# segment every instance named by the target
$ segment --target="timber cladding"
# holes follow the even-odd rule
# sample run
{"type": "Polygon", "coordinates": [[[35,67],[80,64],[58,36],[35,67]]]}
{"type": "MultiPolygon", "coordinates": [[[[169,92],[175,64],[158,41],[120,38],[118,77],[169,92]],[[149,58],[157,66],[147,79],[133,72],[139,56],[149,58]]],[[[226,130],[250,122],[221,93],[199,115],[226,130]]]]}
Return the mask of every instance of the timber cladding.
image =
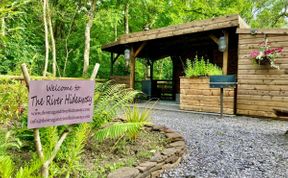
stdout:
{"type": "Polygon", "coordinates": [[[288,34],[288,30],[262,30],[254,35],[251,35],[249,30],[238,30],[239,36],[239,41],[238,45],[239,49],[238,66],[238,79],[237,102],[237,114],[254,116],[277,117],[273,109],[288,110],[288,34]],[[268,65],[261,65],[253,64],[249,55],[252,50],[259,49],[258,44],[264,41],[264,35],[265,33],[272,48],[283,47],[284,49],[281,56],[277,58],[276,64],[280,66],[280,70],[272,68],[268,65]]]}
{"type": "MultiPolygon", "coordinates": [[[[187,110],[206,112],[209,112],[220,113],[220,89],[216,88],[210,88],[209,85],[209,77],[194,78],[190,78],[180,77],[180,109],[187,110]]],[[[226,88],[224,90],[224,108],[223,112],[227,114],[233,114],[234,112],[234,89],[230,89],[226,88]]]]}

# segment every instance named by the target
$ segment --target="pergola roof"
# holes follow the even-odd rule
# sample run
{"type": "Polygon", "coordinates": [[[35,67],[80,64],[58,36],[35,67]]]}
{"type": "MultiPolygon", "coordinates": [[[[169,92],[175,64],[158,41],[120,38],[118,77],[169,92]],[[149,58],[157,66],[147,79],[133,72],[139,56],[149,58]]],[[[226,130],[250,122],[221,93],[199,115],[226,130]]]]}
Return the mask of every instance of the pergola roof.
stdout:
{"type": "Polygon", "coordinates": [[[120,37],[117,41],[107,44],[102,47],[102,50],[120,54],[123,54],[126,48],[132,48],[137,52],[137,57],[144,58],[157,59],[162,58],[167,56],[178,55],[182,54],[185,50],[189,50],[193,47],[209,45],[209,44],[216,45],[209,36],[211,35],[220,36],[223,30],[235,29],[240,28],[250,28],[239,15],[229,15],[227,16],[213,18],[205,20],[199,20],[184,24],[171,26],[155,29],[127,34],[120,37]]]}

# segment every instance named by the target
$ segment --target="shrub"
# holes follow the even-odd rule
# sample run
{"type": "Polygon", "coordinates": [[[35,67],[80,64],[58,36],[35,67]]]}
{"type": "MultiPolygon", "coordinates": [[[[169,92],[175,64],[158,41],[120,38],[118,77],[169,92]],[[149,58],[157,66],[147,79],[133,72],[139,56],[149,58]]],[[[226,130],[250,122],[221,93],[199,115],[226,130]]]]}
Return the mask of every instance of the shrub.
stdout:
{"type": "Polygon", "coordinates": [[[18,81],[6,79],[4,78],[5,79],[0,79],[0,104],[1,102],[0,109],[0,124],[6,125],[11,125],[19,120],[24,111],[25,104],[27,101],[28,96],[26,87],[18,81]]]}
{"type": "Polygon", "coordinates": [[[197,55],[196,55],[192,64],[191,60],[187,60],[186,65],[185,71],[185,76],[188,77],[208,76],[213,75],[221,75],[222,73],[222,69],[217,66],[208,62],[210,61],[208,59],[206,63],[205,59],[202,56],[200,60],[197,55]]]}

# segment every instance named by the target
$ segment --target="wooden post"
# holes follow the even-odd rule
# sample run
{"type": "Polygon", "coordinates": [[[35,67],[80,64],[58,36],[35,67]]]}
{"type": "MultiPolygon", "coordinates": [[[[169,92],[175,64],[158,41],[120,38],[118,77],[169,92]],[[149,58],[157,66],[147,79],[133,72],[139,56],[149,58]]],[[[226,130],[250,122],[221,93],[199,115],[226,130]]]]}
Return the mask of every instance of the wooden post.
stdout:
{"type": "MultiPolygon", "coordinates": [[[[68,130],[64,130],[64,131],[57,142],[50,156],[45,159],[42,147],[40,135],[38,127],[34,129],[34,139],[36,150],[37,153],[40,159],[43,163],[41,169],[41,176],[44,178],[48,178],[49,176],[49,166],[52,162],[56,156],[56,155],[59,151],[61,146],[66,138],[70,131],[68,130]]],[[[29,92],[29,86],[30,78],[26,64],[22,64],[21,67],[24,78],[28,90],[29,92]]],[[[91,75],[90,80],[94,80],[95,79],[99,69],[100,65],[101,64],[96,63],[94,67],[94,69],[91,75]]]]}
{"type": "Polygon", "coordinates": [[[134,50],[135,49],[131,48],[130,57],[130,88],[134,89],[135,83],[135,61],[136,63],[135,59],[134,50]]]}
{"type": "Polygon", "coordinates": [[[153,67],[154,63],[151,59],[150,68],[150,79],[152,82],[153,78],[153,69],[154,65],[153,67]]]}
{"type": "Polygon", "coordinates": [[[224,89],[222,88],[220,88],[220,118],[223,118],[223,106],[224,108],[223,104],[224,100],[223,102],[224,93],[224,89]]]}
{"type": "Polygon", "coordinates": [[[115,54],[111,53],[110,62],[110,79],[112,75],[113,76],[114,69],[112,68],[114,68],[114,64],[119,57],[120,55],[120,53],[117,54],[115,58],[114,59],[114,55],[115,54]]]}
{"type": "Polygon", "coordinates": [[[225,75],[227,75],[228,71],[228,57],[229,43],[228,44],[229,40],[229,34],[226,30],[224,33],[224,34],[226,42],[226,48],[224,52],[223,53],[223,68],[222,68],[224,76],[225,75]]]}
{"type": "MultiPolygon", "coordinates": [[[[38,128],[37,128],[33,130],[34,134],[33,133],[34,137],[34,141],[36,149],[36,151],[41,161],[44,162],[44,156],[41,142],[39,130],[38,128]]],[[[29,92],[29,86],[30,78],[26,64],[22,64],[21,67],[24,78],[26,85],[26,86],[29,92]]],[[[43,172],[43,167],[42,169],[42,174],[43,172]]]]}
{"type": "Polygon", "coordinates": [[[113,52],[111,52],[110,61],[110,79],[112,75],[113,77],[113,72],[114,60],[114,56],[113,52]]]}
{"type": "Polygon", "coordinates": [[[90,77],[90,80],[95,80],[96,77],[99,69],[100,65],[99,63],[96,63],[94,67],[93,71],[90,77]]]}

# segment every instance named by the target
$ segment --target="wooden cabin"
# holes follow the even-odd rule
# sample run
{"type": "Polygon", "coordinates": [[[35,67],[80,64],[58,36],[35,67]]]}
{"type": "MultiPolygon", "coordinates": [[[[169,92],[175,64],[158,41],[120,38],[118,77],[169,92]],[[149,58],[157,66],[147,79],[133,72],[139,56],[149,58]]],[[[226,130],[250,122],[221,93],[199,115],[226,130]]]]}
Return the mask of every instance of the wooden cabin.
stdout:
{"type": "Polygon", "coordinates": [[[228,114],[234,114],[276,118],[283,117],[287,117],[286,112],[288,109],[288,46],[288,29],[251,29],[239,15],[227,15],[229,16],[220,17],[204,20],[194,21],[189,23],[127,34],[120,37],[117,41],[107,44],[102,47],[103,51],[111,52],[111,74],[113,74],[113,65],[115,61],[120,55],[124,55],[126,49],[130,49],[130,73],[129,86],[134,89],[135,81],[135,59],[140,58],[145,59],[150,65],[150,79],[146,83],[151,89],[147,92],[152,96],[164,96],[165,92],[172,93],[172,99],[176,100],[180,99],[179,109],[208,112],[219,112],[219,90],[209,88],[209,81],[203,78],[199,80],[182,77],[184,74],[184,65],[187,59],[193,59],[195,55],[203,56],[211,62],[221,67],[224,74],[233,74],[237,76],[238,84],[235,89],[225,89],[224,96],[224,112],[228,114]],[[251,51],[259,48],[259,44],[265,40],[271,42],[271,47],[283,47],[284,50],[276,63],[280,69],[271,68],[269,65],[258,65],[253,63],[250,56],[251,51]],[[170,83],[166,81],[159,81],[153,80],[153,66],[154,62],[165,57],[170,57],[173,64],[173,79],[170,83]],[[221,36],[225,36],[225,41],[227,46],[223,53],[218,50],[218,40],[221,36]]]}

